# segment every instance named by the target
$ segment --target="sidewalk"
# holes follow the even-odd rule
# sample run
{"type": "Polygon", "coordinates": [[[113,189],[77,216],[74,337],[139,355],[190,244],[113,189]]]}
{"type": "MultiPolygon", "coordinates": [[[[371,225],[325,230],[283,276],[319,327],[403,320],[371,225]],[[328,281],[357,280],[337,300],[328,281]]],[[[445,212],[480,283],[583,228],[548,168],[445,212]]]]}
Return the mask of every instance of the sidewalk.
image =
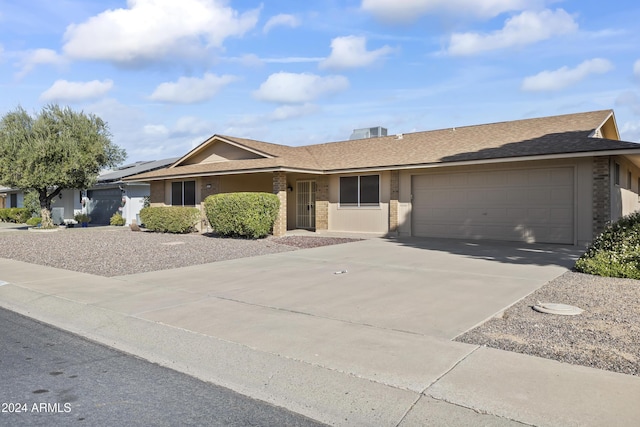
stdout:
{"type": "Polygon", "coordinates": [[[18,312],[155,362],[333,425],[392,426],[447,425],[523,425],[568,426],[633,425],[640,421],[640,378],[455,342],[450,339],[563,272],[564,268],[539,262],[537,266],[501,264],[454,253],[429,252],[375,240],[135,275],[107,278],[0,259],[0,305],[18,312]],[[424,286],[425,271],[437,280],[424,286]],[[470,307],[464,295],[477,304],[470,307]],[[332,274],[345,268],[348,274],[332,274]],[[381,260],[397,260],[386,265],[381,260]],[[411,295],[405,301],[399,295],[411,295]]]}

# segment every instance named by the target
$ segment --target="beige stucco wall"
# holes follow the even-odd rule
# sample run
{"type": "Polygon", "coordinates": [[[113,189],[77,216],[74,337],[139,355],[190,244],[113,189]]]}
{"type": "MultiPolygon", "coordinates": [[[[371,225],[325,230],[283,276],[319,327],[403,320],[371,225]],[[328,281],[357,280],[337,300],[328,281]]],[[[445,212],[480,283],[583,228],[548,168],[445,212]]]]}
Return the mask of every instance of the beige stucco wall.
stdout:
{"type": "Polygon", "coordinates": [[[371,175],[376,173],[367,173],[346,175],[331,175],[329,178],[329,231],[366,232],[383,234],[389,232],[389,211],[390,189],[390,172],[386,171],[380,173],[381,177],[380,182],[380,207],[364,207],[356,208],[339,206],[339,176],[367,175],[371,175]]]}
{"type": "Polygon", "coordinates": [[[220,177],[220,193],[243,192],[262,192],[273,193],[273,173],[255,173],[257,174],[237,175],[225,175],[220,177]]]}
{"type": "Polygon", "coordinates": [[[203,149],[201,152],[195,154],[182,163],[186,165],[192,164],[209,163],[233,160],[250,159],[254,159],[262,157],[256,154],[229,144],[219,142],[203,149]]]}
{"type": "Polygon", "coordinates": [[[625,157],[621,156],[614,156],[610,164],[612,180],[611,178],[611,220],[615,221],[622,216],[627,215],[640,209],[639,196],[638,179],[640,176],[640,169],[625,157]],[[620,164],[620,181],[619,185],[615,184],[615,163],[620,164]],[[632,175],[630,186],[628,182],[628,172],[630,171],[632,175]]]}
{"type": "Polygon", "coordinates": [[[578,244],[590,241],[592,237],[592,157],[580,159],[521,162],[470,166],[442,167],[400,171],[399,218],[399,235],[409,236],[412,234],[411,225],[412,206],[411,201],[412,197],[411,193],[412,175],[452,172],[465,172],[477,170],[509,170],[525,168],[566,167],[573,167],[575,171],[575,185],[574,200],[576,204],[574,215],[574,238],[578,244]]]}

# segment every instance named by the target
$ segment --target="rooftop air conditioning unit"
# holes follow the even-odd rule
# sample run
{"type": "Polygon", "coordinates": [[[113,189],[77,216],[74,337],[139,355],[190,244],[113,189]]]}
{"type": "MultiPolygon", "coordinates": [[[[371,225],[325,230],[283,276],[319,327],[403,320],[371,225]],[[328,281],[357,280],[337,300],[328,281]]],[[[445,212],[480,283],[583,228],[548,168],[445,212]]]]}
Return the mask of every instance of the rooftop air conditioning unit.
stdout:
{"type": "Polygon", "coordinates": [[[351,140],[371,138],[387,136],[387,128],[382,127],[378,126],[378,127],[363,128],[359,129],[354,129],[354,130],[349,139],[351,140]]]}

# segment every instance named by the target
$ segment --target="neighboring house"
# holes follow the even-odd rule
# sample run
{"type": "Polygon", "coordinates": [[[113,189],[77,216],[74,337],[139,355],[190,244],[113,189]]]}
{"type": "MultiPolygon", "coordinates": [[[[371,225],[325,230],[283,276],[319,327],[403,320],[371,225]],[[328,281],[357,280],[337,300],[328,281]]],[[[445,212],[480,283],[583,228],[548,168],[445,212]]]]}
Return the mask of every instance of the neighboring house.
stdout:
{"type": "Polygon", "coordinates": [[[0,187],[0,208],[9,208],[24,207],[24,202],[23,193],[19,190],[6,187],[0,187]]]}
{"type": "Polygon", "coordinates": [[[120,212],[125,219],[128,226],[134,220],[139,223],[137,216],[144,205],[145,198],[150,196],[149,184],[138,182],[124,182],[123,179],[130,176],[166,167],[175,162],[178,158],[170,158],[156,161],[141,161],[123,166],[101,173],[98,178],[96,185],[86,191],[85,210],[92,218],[92,224],[108,224],[113,214],[120,212]]]}
{"type": "Polygon", "coordinates": [[[8,193],[7,193],[10,189],[11,188],[1,187],[0,188],[0,209],[2,209],[9,206],[5,206],[7,205],[6,199],[8,195],[8,193]]]}
{"type": "Polygon", "coordinates": [[[638,195],[640,183],[640,144],[620,141],[613,110],[557,116],[295,147],[215,134],[167,168],[124,178],[126,182],[150,182],[152,206],[176,205],[197,206],[210,194],[244,191],[272,192],[278,195],[282,204],[273,232],[277,237],[292,229],[340,232],[365,232],[394,235],[576,244],[588,243],[610,221],[638,209],[638,195]]]}
{"type": "MultiPolygon", "coordinates": [[[[131,224],[132,220],[137,220],[137,216],[144,205],[145,198],[150,196],[149,183],[131,183],[122,181],[122,178],[141,173],[163,168],[175,162],[178,158],[170,158],[156,161],[142,161],[118,167],[112,170],[102,172],[98,177],[96,185],[89,190],[68,189],[62,190],[59,196],[52,201],[52,218],[55,224],[61,224],[66,220],[72,220],[76,214],[81,212],[89,214],[94,225],[105,225],[109,224],[111,216],[119,211],[125,219],[127,224],[131,224]]],[[[21,189],[0,189],[0,193],[6,194],[6,207],[24,207],[24,194],[21,189]]]]}

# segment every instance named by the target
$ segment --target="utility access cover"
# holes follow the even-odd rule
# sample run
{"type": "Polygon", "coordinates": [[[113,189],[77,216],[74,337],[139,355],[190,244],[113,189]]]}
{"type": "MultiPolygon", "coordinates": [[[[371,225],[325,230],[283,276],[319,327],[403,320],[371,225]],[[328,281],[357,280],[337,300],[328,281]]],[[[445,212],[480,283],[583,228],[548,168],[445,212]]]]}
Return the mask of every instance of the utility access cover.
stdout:
{"type": "Polygon", "coordinates": [[[539,302],[533,306],[533,309],[539,312],[543,313],[561,315],[577,315],[581,314],[584,310],[577,307],[565,304],[557,303],[543,303],[539,302]]]}

